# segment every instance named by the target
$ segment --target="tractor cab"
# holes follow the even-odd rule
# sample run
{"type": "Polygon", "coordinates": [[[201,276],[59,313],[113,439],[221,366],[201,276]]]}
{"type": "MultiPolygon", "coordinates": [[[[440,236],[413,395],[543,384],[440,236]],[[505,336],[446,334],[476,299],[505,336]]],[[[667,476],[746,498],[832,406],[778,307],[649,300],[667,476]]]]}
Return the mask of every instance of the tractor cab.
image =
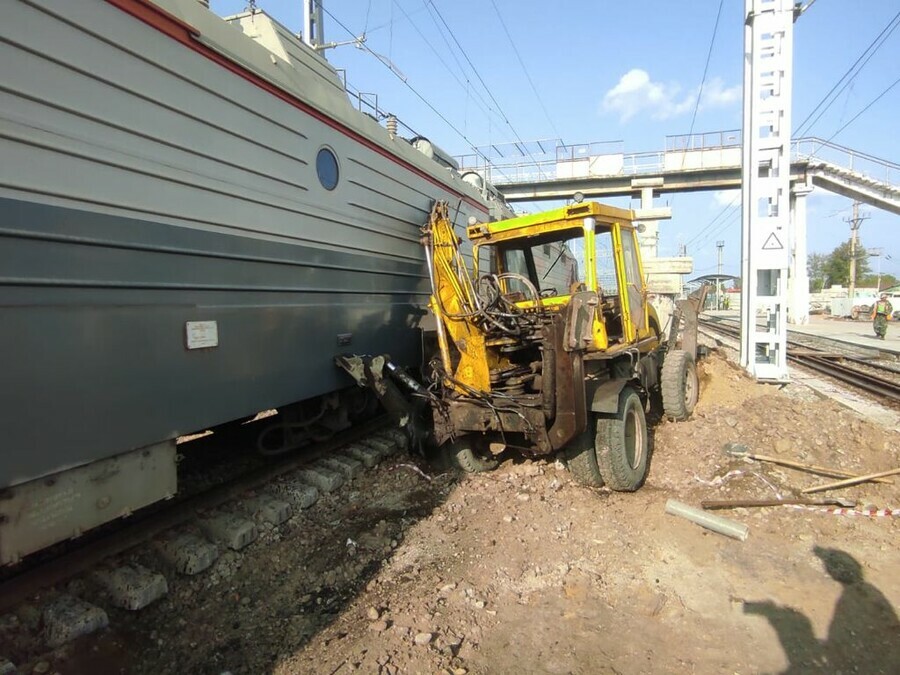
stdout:
{"type": "Polygon", "coordinates": [[[487,261],[505,301],[524,311],[557,312],[568,306],[573,295],[587,291],[596,293],[598,306],[593,314],[592,339],[587,351],[598,352],[612,350],[659,337],[658,319],[646,300],[646,290],[632,211],[587,201],[538,215],[529,215],[494,223],[471,225],[466,233],[473,244],[473,256],[476,263],[475,278],[479,278],[478,263],[487,261]]]}

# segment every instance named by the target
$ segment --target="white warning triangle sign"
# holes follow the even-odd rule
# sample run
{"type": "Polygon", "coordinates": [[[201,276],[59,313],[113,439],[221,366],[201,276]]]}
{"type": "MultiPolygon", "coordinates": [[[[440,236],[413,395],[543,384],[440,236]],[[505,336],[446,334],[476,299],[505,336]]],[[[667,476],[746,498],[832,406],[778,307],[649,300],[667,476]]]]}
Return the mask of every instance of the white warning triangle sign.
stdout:
{"type": "Polygon", "coordinates": [[[765,241],[762,246],[762,250],[783,250],[784,246],[777,236],[775,232],[772,232],[765,241]]]}

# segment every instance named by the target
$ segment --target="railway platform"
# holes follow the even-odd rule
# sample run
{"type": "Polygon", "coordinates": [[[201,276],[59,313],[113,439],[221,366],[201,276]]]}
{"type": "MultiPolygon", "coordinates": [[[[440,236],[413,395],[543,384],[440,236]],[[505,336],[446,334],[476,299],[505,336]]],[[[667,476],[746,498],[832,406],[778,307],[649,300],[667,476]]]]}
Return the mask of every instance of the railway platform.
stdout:
{"type": "MultiPolygon", "coordinates": [[[[834,340],[857,347],[874,349],[900,361],[900,321],[891,321],[888,326],[888,332],[884,341],[875,336],[871,320],[857,320],[834,318],[827,315],[811,315],[807,325],[788,325],[789,332],[834,340]]],[[[712,318],[732,320],[740,323],[740,312],[736,310],[704,311],[704,315],[712,318]]]]}
{"type": "MultiPolygon", "coordinates": [[[[884,428],[900,430],[900,413],[888,402],[898,400],[898,369],[890,362],[900,360],[900,331],[891,332],[899,327],[891,325],[886,340],[877,339],[871,331],[871,322],[836,319],[823,316],[811,316],[809,325],[789,327],[788,343],[795,348],[790,369],[790,380],[814,391],[819,395],[833,400],[884,428]],[[834,361],[826,357],[818,358],[806,349],[803,337],[821,341],[812,350],[849,351],[844,358],[834,361]]],[[[739,311],[724,311],[704,312],[701,318],[701,330],[712,328],[715,341],[723,340],[732,349],[738,349],[737,327],[740,321],[739,311]]]]}

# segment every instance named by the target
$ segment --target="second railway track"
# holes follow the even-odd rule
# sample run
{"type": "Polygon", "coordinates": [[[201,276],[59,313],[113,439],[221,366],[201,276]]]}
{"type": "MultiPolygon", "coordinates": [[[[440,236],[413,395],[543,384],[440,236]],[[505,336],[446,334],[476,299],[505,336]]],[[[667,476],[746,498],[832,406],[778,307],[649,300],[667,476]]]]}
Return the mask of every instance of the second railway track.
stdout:
{"type": "MultiPolygon", "coordinates": [[[[788,348],[787,357],[789,361],[846,384],[896,404],[900,403],[900,378],[894,369],[884,369],[893,377],[880,375],[872,372],[880,366],[860,357],[848,354],[830,352],[791,340],[787,340],[788,348]]],[[[740,329],[721,321],[701,318],[701,327],[709,332],[718,333],[740,339],[740,329]]]]}

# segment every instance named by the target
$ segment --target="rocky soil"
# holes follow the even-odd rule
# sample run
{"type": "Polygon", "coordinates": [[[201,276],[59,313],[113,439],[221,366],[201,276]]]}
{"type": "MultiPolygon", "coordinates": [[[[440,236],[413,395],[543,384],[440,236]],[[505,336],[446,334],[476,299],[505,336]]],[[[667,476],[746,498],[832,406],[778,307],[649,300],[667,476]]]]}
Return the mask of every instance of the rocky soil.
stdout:
{"type": "MultiPolygon", "coordinates": [[[[578,487],[562,464],[507,456],[495,472],[466,477],[407,458],[389,460],[290,520],[241,553],[228,553],[209,571],[192,578],[169,575],[169,596],[137,613],[109,608],[110,628],[45,655],[12,654],[34,672],[85,673],[393,673],[900,673],[898,518],[836,515],[811,508],[745,508],[717,512],[751,527],[745,542],[727,538],[665,513],[666,500],[675,499],[696,506],[704,499],[795,497],[802,488],[834,480],[767,463],[729,456],[722,446],[739,442],[755,453],[864,473],[900,466],[900,431],[880,428],[796,385],[783,390],[754,383],[715,353],[701,366],[702,396],[693,419],[683,423],[662,422],[655,426],[653,456],[646,486],[632,494],[578,487]]],[[[866,484],[825,494],[856,499],[862,507],[900,507],[900,475],[893,484],[866,484]]],[[[29,622],[25,615],[2,618],[0,642],[29,622]]]]}

